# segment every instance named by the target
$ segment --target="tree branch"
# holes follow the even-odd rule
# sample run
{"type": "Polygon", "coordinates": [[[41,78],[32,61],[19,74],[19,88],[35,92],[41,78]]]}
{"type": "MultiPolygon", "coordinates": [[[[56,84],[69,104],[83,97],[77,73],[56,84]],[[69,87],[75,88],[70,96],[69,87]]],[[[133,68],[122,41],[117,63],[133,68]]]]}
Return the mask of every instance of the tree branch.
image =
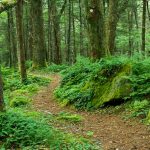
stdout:
{"type": "Polygon", "coordinates": [[[63,5],[61,9],[59,15],[59,17],[60,19],[64,11],[66,6],[67,0],[65,0],[63,5]]]}

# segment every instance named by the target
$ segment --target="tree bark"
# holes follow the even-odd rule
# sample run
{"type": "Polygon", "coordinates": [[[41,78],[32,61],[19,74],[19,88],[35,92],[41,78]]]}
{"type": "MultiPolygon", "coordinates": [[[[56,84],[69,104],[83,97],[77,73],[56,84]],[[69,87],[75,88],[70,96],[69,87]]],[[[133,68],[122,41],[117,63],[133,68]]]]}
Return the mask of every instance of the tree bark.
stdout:
{"type": "Polygon", "coordinates": [[[103,9],[103,2],[98,0],[85,0],[86,11],[87,21],[89,25],[88,33],[89,35],[91,50],[91,56],[96,59],[98,59],[105,56],[105,54],[103,46],[104,30],[104,26],[103,9]]]}
{"type": "Polygon", "coordinates": [[[146,38],[145,40],[146,28],[146,6],[147,2],[146,4],[147,0],[143,0],[143,8],[142,21],[142,47],[141,48],[142,52],[145,52],[145,42],[146,38]]]}
{"type": "Polygon", "coordinates": [[[34,69],[44,67],[46,66],[46,48],[44,32],[44,27],[43,10],[43,4],[42,0],[31,0],[31,4],[33,13],[33,66],[32,66],[34,69]]]}
{"type": "Polygon", "coordinates": [[[2,79],[1,70],[0,71],[0,111],[4,111],[4,104],[3,91],[3,83],[2,79]]]}
{"type": "Polygon", "coordinates": [[[17,3],[16,12],[16,19],[17,29],[18,41],[19,57],[19,64],[21,75],[21,80],[23,83],[27,80],[27,76],[25,62],[25,51],[24,46],[23,27],[23,0],[21,0],[17,3]]]}

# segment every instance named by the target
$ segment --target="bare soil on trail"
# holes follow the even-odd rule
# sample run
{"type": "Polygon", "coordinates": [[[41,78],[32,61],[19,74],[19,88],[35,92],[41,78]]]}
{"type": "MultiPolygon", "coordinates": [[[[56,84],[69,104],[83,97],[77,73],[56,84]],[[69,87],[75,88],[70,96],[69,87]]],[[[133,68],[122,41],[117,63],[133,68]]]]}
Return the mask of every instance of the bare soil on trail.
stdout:
{"type": "Polygon", "coordinates": [[[84,120],[79,123],[63,122],[58,122],[54,123],[54,126],[68,133],[68,132],[86,137],[88,131],[92,131],[93,133],[92,139],[93,138],[102,143],[103,150],[150,150],[150,132],[149,127],[146,126],[136,120],[123,120],[121,115],[111,114],[103,114],[96,112],[82,112],[68,108],[61,107],[57,102],[54,97],[53,93],[56,87],[59,86],[60,80],[61,80],[59,75],[57,74],[52,74],[54,75],[49,75],[49,76],[52,80],[49,86],[43,88],[33,99],[33,107],[38,111],[43,112],[49,114],[49,113],[56,114],[63,111],[68,112],[69,112],[83,116],[84,120]]]}

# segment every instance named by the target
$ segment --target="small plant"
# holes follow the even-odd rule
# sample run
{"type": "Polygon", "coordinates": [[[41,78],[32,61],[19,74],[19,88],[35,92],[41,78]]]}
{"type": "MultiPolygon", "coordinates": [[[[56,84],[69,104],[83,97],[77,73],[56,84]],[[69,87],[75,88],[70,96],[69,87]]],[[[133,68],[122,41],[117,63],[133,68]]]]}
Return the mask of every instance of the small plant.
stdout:
{"type": "Polygon", "coordinates": [[[60,112],[57,116],[56,118],[59,120],[63,120],[73,122],[81,122],[83,119],[83,117],[79,115],[75,114],[67,113],[69,112],[60,112]]]}
{"type": "MultiPolygon", "coordinates": [[[[31,116],[29,114],[26,116],[26,114],[9,111],[11,112],[1,113],[0,116],[0,143],[2,143],[1,147],[5,149],[40,149],[38,148],[45,149],[51,149],[53,150],[65,148],[68,149],[79,149],[90,150],[88,149],[95,150],[100,150],[100,147],[95,145],[88,140],[83,138],[76,138],[71,135],[67,134],[65,134],[57,130],[46,123],[44,119],[40,118],[36,119],[36,120],[32,117],[27,117],[27,116],[31,116]]],[[[36,113],[36,117],[38,117],[37,115],[36,113]]]]}
{"type": "Polygon", "coordinates": [[[138,111],[142,109],[144,109],[150,105],[148,104],[150,104],[148,100],[144,100],[142,101],[136,101],[131,105],[133,106],[131,106],[134,111],[138,111]]]}
{"type": "Polygon", "coordinates": [[[92,131],[88,131],[86,134],[87,136],[92,137],[94,134],[94,132],[92,131]]]}
{"type": "Polygon", "coordinates": [[[26,97],[22,96],[17,97],[13,98],[10,102],[10,107],[19,107],[28,105],[31,101],[31,100],[26,97]]]}
{"type": "Polygon", "coordinates": [[[48,66],[45,70],[51,72],[59,72],[68,68],[68,65],[63,64],[59,65],[55,64],[52,64],[48,66]]]}

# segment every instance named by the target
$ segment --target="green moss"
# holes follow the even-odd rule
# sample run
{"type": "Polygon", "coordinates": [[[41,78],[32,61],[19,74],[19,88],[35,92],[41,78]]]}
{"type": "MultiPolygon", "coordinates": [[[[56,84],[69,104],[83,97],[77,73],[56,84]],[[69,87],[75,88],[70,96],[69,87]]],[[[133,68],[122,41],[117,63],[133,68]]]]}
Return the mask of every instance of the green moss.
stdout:
{"type": "Polygon", "coordinates": [[[150,59],[146,62],[142,60],[132,60],[125,57],[111,57],[102,59],[98,62],[92,63],[94,62],[84,60],[83,63],[81,60],[74,65],[70,67],[64,72],[62,81],[60,87],[56,90],[55,95],[59,98],[60,102],[66,105],[71,105],[73,104],[76,108],[81,109],[85,109],[98,108],[102,106],[106,106],[106,104],[113,104],[111,105],[120,104],[127,99],[132,101],[136,99],[142,100],[148,98],[150,93],[149,83],[150,79],[148,66],[149,66],[150,59]]]}
{"type": "Polygon", "coordinates": [[[94,89],[95,96],[93,100],[92,101],[92,105],[96,108],[100,107],[101,106],[105,103],[114,100],[120,100],[122,99],[130,93],[131,89],[130,83],[128,81],[125,77],[131,73],[131,66],[129,65],[125,65],[114,77],[112,73],[112,77],[110,76],[106,83],[105,83],[102,85],[98,83],[93,83],[94,87],[95,85],[95,91],[94,89]]]}

